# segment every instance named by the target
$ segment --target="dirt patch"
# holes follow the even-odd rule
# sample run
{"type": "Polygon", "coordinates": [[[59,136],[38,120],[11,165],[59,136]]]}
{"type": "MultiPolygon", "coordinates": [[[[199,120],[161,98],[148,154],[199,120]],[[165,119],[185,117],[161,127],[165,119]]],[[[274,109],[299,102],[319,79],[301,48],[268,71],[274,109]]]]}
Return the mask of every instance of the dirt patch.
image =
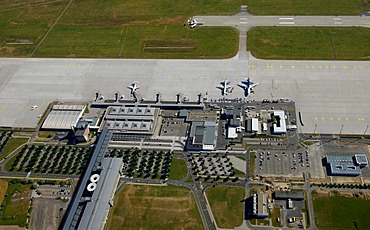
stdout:
{"type": "Polygon", "coordinates": [[[363,199],[368,200],[370,200],[370,192],[366,192],[360,191],[360,192],[342,191],[331,191],[319,189],[320,190],[315,190],[315,198],[326,197],[335,196],[333,195],[338,195],[351,198],[354,197],[363,199]]]}
{"type": "Polygon", "coordinates": [[[8,186],[8,182],[6,180],[0,179],[0,206],[3,203],[4,197],[6,193],[8,186]]]}
{"type": "Polygon", "coordinates": [[[3,46],[4,47],[0,47],[0,54],[9,54],[13,53],[16,49],[17,48],[13,47],[3,46]]]}
{"type": "Polygon", "coordinates": [[[276,47],[279,43],[270,39],[265,38],[261,38],[259,39],[262,44],[270,44],[276,47]]]}
{"type": "Polygon", "coordinates": [[[18,226],[0,226],[0,230],[23,230],[26,229],[18,226]]]}
{"type": "Polygon", "coordinates": [[[46,229],[55,230],[57,229],[65,210],[67,206],[59,200],[52,199],[38,198],[33,200],[33,209],[31,214],[30,229],[46,229]]]}

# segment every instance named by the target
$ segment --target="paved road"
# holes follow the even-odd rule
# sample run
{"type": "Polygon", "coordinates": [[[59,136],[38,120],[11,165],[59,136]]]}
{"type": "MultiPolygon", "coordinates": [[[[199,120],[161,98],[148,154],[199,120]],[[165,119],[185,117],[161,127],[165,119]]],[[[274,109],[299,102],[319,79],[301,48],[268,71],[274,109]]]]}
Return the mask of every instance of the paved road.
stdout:
{"type": "Polygon", "coordinates": [[[370,27],[370,16],[258,16],[243,14],[236,14],[238,15],[226,16],[194,16],[193,18],[199,22],[203,22],[205,26],[225,26],[244,27],[267,26],[330,26],[341,27],[345,26],[347,27],[351,26],[364,27],[370,27]]]}

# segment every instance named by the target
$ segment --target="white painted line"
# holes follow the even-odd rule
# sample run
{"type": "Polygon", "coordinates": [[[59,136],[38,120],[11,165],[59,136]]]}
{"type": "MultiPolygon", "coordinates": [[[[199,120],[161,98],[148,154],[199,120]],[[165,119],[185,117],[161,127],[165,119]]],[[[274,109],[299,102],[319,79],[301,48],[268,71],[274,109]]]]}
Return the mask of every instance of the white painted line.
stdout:
{"type": "Polygon", "coordinates": [[[242,24],[247,24],[249,22],[243,21],[239,22],[242,24]]]}
{"type": "Polygon", "coordinates": [[[341,18],[333,18],[333,20],[341,20],[341,18]]]}
{"type": "Polygon", "coordinates": [[[334,24],[342,24],[342,22],[339,22],[335,21],[334,24]]]}
{"type": "Polygon", "coordinates": [[[279,22],[279,24],[284,24],[289,25],[296,24],[293,22],[279,22]]]}
{"type": "Polygon", "coordinates": [[[249,18],[240,18],[240,20],[247,20],[249,18]]]}
{"type": "Polygon", "coordinates": [[[279,20],[293,20],[295,18],[279,18],[279,20]]]}

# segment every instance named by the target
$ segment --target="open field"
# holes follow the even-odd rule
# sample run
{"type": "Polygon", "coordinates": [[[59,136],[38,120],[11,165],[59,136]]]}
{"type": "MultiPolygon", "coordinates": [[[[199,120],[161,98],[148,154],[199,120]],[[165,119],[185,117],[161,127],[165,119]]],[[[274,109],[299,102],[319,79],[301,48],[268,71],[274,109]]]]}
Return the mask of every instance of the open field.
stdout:
{"type": "Polygon", "coordinates": [[[337,0],[333,1],[311,0],[298,1],[290,0],[247,0],[247,3],[249,11],[257,15],[356,15],[365,10],[370,10],[370,6],[369,1],[365,0],[337,0]]]}
{"type": "Polygon", "coordinates": [[[177,159],[173,158],[172,161],[170,169],[170,173],[169,178],[171,180],[180,180],[184,178],[187,174],[187,168],[186,163],[185,161],[181,159],[177,159]]]}
{"type": "Polygon", "coordinates": [[[26,221],[31,192],[30,188],[31,184],[9,183],[8,188],[6,193],[7,195],[4,200],[5,204],[1,211],[3,212],[3,216],[0,217],[0,225],[17,225],[23,228],[26,224],[26,221]]]}
{"type": "Polygon", "coordinates": [[[206,190],[206,195],[211,207],[212,211],[217,223],[218,228],[233,228],[241,225],[243,221],[244,209],[244,202],[242,202],[245,196],[245,191],[243,188],[235,187],[219,187],[211,188],[206,190]]]}
{"type": "Polygon", "coordinates": [[[4,197],[6,193],[8,186],[8,181],[3,179],[0,179],[0,206],[3,203],[4,197]]]}
{"type": "Polygon", "coordinates": [[[316,225],[319,229],[328,230],[334,230],[364,229],[368,229],[368,226],[370,226],[370,219],[368,218],[368,214],[370,211],[370,200],[367,200],[359,198],[339,196],[340,195],[332,194],[330,197],[326,194],[313,194],[313,201],[315,217],[316,225]]]}
{"type": "Polygon", "coordinates": [[[248,46],[253,55],[258,58],[271,59],[300,59],[313,60],[317,59],[326,60],[370,60],[370,29],[366,28],[341,28],[319,27],[258,27],[251,29],[248,33],[248,46]]]}
{"type": "MultiPolygon", "coordinates": [[[[237,13],[244,0],[231,1],[226,0],[206,1],[180,1],[174,2],[169,0],[153,1],[148,0],[140,1],[131,0],[122,2],[117,0],[106,2],[95,0],[74,1],[67,9],[68,1],[62,0],[24,8],[25,4],[18,3],[0,4],[0,56],[27,56],[34,51],[36,47],[48,30],[66,8],[65,12],[61,17],[46,39],[35,53],[34,57],[85,57],[138,58],[223,58],[235,56],[237,49],[237,32],[231,28],[209,28],[201,32],[196,29],[191,30],[183,25],[189,17],[196,14],[227,15],[237,13]],[[191,44],[191,49],[183,49],[176,47],[169,49],[144,49],[145,41],[154,39],[169,45],[180,41],[191,44]]],[[[39,1],[28,1],[32,4],[43,3],[39,1]]]]}
{"type": "Polygon", "coordinates": [[[110,213],[106,228],[111,230],[122,229],[202,229],[203,225],[195,203],[193,195],[189,189],[182,187],[170,186],[162,187],[136,186],[126,185],[115,198],[115,203],[110,213]]]}
{"type": "Polygon", "coordinates": [[[27,138],[17,138],[11,137],[7,143],[6,144],[0,156],[0,160],[4,159],[6,157],[16,149],[23,144],[27,143],[29,139],[27,138]]]}

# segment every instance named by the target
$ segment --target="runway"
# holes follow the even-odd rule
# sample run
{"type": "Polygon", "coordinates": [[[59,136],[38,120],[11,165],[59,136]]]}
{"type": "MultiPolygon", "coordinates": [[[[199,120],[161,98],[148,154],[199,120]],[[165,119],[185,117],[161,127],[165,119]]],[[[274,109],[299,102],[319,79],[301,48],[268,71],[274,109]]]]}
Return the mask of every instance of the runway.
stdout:
{"type": "Polygon", "coordinates": [[[255,89],[256,93],[247,98],[257,100],[286,98],[296,101],[297,108],[301,113],[304,126],[300,126],[299,131],[307,133],[333,133],[364,134],[370,122],[370,80],[368,76],[370,68],[370,62],[352,61],[289,61],[261,60],[253,58],[247,53],[224,60],[177,60],[105,59],[22,59],[4,58],[0,59],[0,126],[13,127],[35,127],[38,121],[38,115],[42,113],[49,103],[54,100],[71,101],[94,101],[95,92],[100,91],[106,98],[113,98],[116,90],[128,98],[130,97],[127,86],[136,80],[141,87],[138,91],[140,97],[154,100],[156,93],[160,92],[163,100],[175,100],[177,92],[187,97],[191,100],[197,100],[197,93],[207,94],[208,100],[221,98],[220,90],[216,88],[221,80],[228,79],[234,87],[234,92],[226,96],[230,98],[243,98],[243,90],[235,85],[249,75],[254,82],[261,82],[255,89]],[[39,109],[31,110],[32,105],[38,105],[39,109]],[[249,56],[247,60],[237,58],[249,56]]]}

